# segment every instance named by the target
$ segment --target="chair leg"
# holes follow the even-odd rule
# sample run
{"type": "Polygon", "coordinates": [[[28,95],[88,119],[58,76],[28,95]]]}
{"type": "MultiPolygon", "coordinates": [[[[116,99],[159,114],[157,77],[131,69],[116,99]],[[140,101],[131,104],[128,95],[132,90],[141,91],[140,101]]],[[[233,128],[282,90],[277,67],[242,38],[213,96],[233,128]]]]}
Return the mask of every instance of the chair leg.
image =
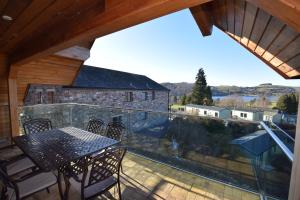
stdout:
{"type": "Polygon", "coordinates": [[[121,170],[121,173],[125,174],[123,170],[122,162],[120,166],[121,170]]]}
{"type": "Polygon", "coordinates": [[[120,181],[118,179],[118,195],[120,200],[122,200],[121,193],[120,181]]]}
{"type": "Polygon", "coordinates": [[[50,192],[49,188],[46,188],[48,195],[50,192]]]}
{"type": "Polygon", "coordinates": [[[59,194],[62,200],[64,196],[63,195],[62,180],[61,176],[63,175],[59,172],[58,173],[57,181],[58,185],[59,194]]]}

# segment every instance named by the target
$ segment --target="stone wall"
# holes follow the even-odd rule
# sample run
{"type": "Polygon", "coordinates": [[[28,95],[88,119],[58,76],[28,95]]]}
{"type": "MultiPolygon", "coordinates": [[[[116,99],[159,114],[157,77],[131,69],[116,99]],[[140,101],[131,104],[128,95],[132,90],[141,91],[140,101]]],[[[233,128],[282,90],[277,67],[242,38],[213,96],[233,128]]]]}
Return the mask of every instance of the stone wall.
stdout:
{"type": "Polygon", "coordinates": [[[45,104],[58,103],[76,103],[98,105],[102,107],[110,107],[128,109],[136,109],[156,111],[168,111],[168,97],[168,91],[137,90],[119,90],[95,89],[73,88],[69,88],[60,86],[50,85],[31,85],[26,96],[25,105],[45,104]],[[127,96],[130,91],[132,94],[132,101],[128,101],[127,96]],[[152,97],[154,92],[154,98],[152,97]],[[53,98],[50,96],[53,95],[53,98]]]}

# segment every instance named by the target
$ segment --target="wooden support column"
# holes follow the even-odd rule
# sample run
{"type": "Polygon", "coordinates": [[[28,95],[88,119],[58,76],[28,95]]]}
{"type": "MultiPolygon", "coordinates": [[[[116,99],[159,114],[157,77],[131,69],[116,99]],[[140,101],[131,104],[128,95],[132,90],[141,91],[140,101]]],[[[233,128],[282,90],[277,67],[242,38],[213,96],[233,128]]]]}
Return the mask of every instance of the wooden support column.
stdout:
{"type": "Polygon", "coordinates": [[[10,118],[11,127],[12,137],[15,136],[19,135],[19,126],[18,107],[17,86],[17,66],[13,65],[10,66],[10,67],[8,79],[9,98],[9,102],[10,118]]]}
{"type": "Polygon", "coordinates": [[[298,110],[297,120],[296,131],[295,140],[294,155],[294,159],[292,169],[290,184],[289,195],[289,200],[300,200],[300,103],[299,101],[298,110]]]}

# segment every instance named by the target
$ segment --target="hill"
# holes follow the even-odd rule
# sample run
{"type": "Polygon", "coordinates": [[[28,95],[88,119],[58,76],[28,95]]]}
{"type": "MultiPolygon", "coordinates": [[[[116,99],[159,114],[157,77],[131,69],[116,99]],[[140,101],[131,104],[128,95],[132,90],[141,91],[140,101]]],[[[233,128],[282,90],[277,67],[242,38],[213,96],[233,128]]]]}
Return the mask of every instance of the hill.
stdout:
{"type": "MultiPolygon", "coordinates": [[[[248,96],[257,95],[257,96],[261,95],[270,96],[281,96],[279,95],[295,92],[299,92],[300,88],[298,87],[291,87],[287,86],[273,85],[269,83],[265,83],[267,84],[261,84],[257,86],[251,87],[228,86],[223,85],[219,86],[211,86],[213,96],[225,96],[234,94],[248,96]]],[[[193,91],[192,90],[194,84],[192,83],[183,82],[179,83],[171,83],[167,82],[169,83],[160,83],[164,86],[171,90],[170,93],[171,96],[182,96],[185,94],[189,94],[193,91]]]]}

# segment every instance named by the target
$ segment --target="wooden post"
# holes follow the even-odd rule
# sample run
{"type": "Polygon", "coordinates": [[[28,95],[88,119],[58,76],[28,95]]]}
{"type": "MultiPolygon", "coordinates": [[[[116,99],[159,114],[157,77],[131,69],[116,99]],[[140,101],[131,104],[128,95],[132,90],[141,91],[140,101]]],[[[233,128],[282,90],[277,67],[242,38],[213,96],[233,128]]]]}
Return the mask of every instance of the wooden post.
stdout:
{"type": "Polygon", "coordinates": [[[9,98],[9,103],[10,117],[10,121],[11,127],[12,137],[15,136],[19,135],[19,124],[18,109],[18,105],[17,86],[17,66],[11,65],[10,67],[8,79],[9,98]]]}
{"type": "Polygon", "coordinates": [[[298,109],[297,120],[296,131],[295,140],[294,155],[294,159],[292,169],[291,177],[290,181],[289,198],[287,199],[292,200],[300,200],[300,103],[299,101],[298,109]]]}

